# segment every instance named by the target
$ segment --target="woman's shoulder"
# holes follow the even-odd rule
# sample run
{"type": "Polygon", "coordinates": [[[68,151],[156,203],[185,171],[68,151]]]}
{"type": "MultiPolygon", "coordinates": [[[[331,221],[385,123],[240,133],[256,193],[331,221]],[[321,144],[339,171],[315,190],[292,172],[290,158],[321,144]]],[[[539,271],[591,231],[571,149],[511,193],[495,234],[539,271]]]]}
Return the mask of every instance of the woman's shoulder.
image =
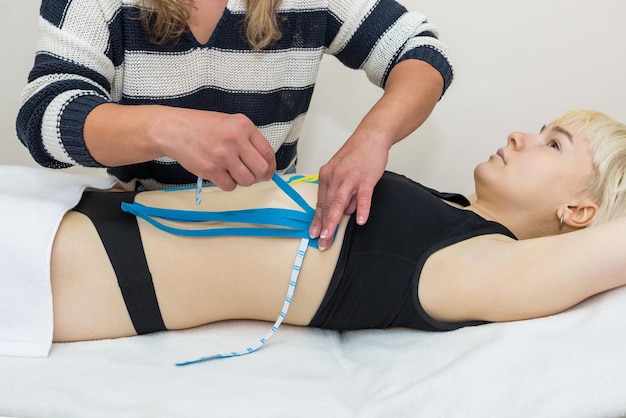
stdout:
{"type": "Polygon", "coordinates": [[[140,7],[141,0],[83,0],[79,2],[70,0],[43,0],[40,9],[40,13],[43,18],[48,21],[58,25],[65,21],[73,16],[82,16],[86,19],[97,19],[97,16],[102,16],[105,20],[109,21],[118,14],[120,9],[129,7],[136,8],[140,7]]]}

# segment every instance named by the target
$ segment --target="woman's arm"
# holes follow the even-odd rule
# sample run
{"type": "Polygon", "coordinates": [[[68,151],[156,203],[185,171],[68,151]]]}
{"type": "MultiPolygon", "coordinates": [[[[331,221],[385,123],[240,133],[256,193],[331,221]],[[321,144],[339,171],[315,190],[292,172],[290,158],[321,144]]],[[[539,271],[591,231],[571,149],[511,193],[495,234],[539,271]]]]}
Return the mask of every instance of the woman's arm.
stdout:
{"type": "Polygon", "coordinates": [[[626,217],[602,225],[556,236],[516,241],[500,236],[487,236],[477,237],[454,245],[435,253],[426,263],[420,279],[419,290],[420,301],[427,312],[436,319],[446,322],[473,320],[506,321],[536,318],[561,312],[594,295],[626,284],[626,253],[624,243],[626,232],[626,217]]]}
{"type": "Polygon", "coordinates": [[[148,77],[152,75],[124,66],[129,51],[159,49],[144,39],[137,8],[112,7],[100,0],[70,2],[63,0],[42,0],[39,27],[39,48],[23,94],[23,102],[16,121],[18,135],[39,165],[56,168],[78,165],[92,167],[115,167],[148,161],[162,157],[173,158],[190,172],[229,190],[236,184],[248,185],[261,179],[269,179],[276,168],[274,151],[266,139],[247,117],[161,106],[115,104],[123,99],[121,86],[126,78],[148,77]],[[130,31],[135,37],[123,37],[130,31]]]}
{"type": "Polygon", "coordinates": [[[116,73],[116,49],[109,48],[111,35],[109,25],[118,9],[111,8],[102,9],[100,0],[86,0],[79,2],[69,2],[65,0],[43,0],[40,7],[38,48],[33,67],[28,76],[28,83],[22,94],[22,104],[17,115],[16,128],[18,137],[27,148],[36,162],[44,167],[61,168],[76,165],[95,167],[102,166],[89,152],[83,141],[82,134],[85,117],[93,108],[111,101],[112,83],[116,73]]]}
{"type": "Polygon", "coordinates": [[[394,0],[384,0],[374,3],[358,0],[331,1],[330,8],[341,22],[341,28],[327,50],[348,67],[363,69],[373,83],[385,89],[383,96],[366,115],[355,131],[341,148],[320,171],[319,209],[310,230],[312,237],[320,236],[320,247],[330,247],[337,222],[343,214],[357,212],[357,223],[364,224],[368,218],[373,187],[380,178],[387,164],[389,149],[416,129],[424,122],[452,81],[453,75],[452,64],[448,57],[446,45],[438,39],[438,29],[423,15],[409,11],[394,0]]]}
{"type": "Polygon", "coordinates": [[[105,166],[120,166],[153,160],[165,156],[172,158],[198,177],[209,180],[224,190],[232,190],[237,184],[248,186],[262,179],[269,180],[276,169],[275,152],[265,137],[259,132],[250,119],[240,114],[231,115],[223,113],[153,105],[126,106],[115,104],[104,104],[95,108],[87,117],[84,130],[85,144],[95,159],[105,166]]]}
{"type": "Polygon", "coordinates": [[[386,167],[390,148],[420,126],[428,117],[442,94],[444,81],[439,71],[426,62],[415,60],[407,60],[396,65],[390,74],[383,96],[368,113],[351,136],[335,155],[320,170],[320,183],[318,199],[318,209],[310,230],[312,237],[320,237],[320,247],[327,248],[331,245],[336,227],[343,214],[357,212],[357,222],[364,225],[367,221],[374,187],[382,175],[386,167]]]}

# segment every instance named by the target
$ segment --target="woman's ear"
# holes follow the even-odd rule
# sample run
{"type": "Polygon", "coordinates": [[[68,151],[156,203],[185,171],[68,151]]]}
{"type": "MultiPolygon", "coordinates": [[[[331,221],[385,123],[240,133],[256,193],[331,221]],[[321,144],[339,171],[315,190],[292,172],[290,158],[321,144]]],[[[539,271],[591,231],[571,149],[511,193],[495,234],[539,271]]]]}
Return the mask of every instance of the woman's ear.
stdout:
{"type": "Polygon", "coordinates": [[[574,229],[580,229],[589,225],[593,219],[597,211],[598,207],[596,204],[590,201],[583,201],[576,205],[570,205],[566,207],[561,211],[564,225],[567,225],[574,229]]]}

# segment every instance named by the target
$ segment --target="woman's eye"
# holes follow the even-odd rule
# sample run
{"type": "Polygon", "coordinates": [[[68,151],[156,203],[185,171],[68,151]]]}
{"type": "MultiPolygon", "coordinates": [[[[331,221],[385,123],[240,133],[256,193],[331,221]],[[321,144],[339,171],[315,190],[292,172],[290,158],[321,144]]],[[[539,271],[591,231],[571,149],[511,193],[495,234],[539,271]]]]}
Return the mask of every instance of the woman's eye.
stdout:
{"type": "Polygon", "coordinates": [[[557,141],[553,140],[549,143],[549,146],[557,150],[561,149],[560,148],[559,143],[557,141]]]}

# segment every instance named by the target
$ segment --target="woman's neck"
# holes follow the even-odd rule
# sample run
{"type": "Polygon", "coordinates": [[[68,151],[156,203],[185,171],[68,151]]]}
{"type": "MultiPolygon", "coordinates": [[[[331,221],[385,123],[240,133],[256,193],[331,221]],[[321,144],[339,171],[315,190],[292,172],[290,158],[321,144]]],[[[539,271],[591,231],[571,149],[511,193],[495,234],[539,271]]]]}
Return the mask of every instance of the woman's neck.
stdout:
{"type": "Polygon", "coordinates": [[[190,17],[188,23],[190,30],[199,44],[205,44],[208,42],[224,12],[228,2],[228,0],[195,0],[193,4],[189,9],[190,17]]]}
{"type": "Polygon", "coordinates": [[[558,222],[550,222],[546,219],[539,219],[539,217],[529,213],[521,208],[515,211],[507,210],[498,206],[490,205],[483,202],[479,201],[476,195],[469,196],[470,205],[464,209],[472,211],[485,219],[499,223],[508,228],[519,240],[558,234],[558,222]]]}

